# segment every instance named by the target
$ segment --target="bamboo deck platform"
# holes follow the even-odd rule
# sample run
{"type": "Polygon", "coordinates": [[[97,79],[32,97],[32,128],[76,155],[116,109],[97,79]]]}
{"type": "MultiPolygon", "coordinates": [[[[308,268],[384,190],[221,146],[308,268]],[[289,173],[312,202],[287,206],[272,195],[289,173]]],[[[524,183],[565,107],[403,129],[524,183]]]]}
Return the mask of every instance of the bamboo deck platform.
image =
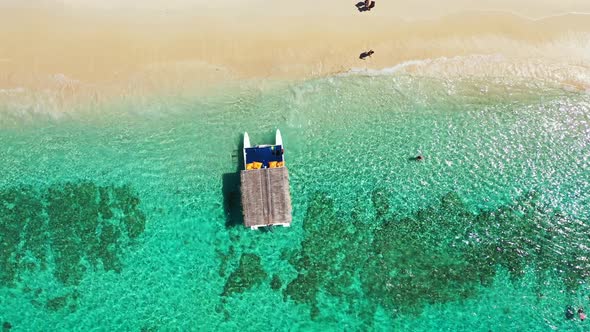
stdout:
{"type": "Polygon", "coordinates": [[[291,224],[292,218],[291,214],[292,210],[291,201],[289,190],[289,179],[287,167],[278,167],[276,168],[263,168],[255,170],[245,170],[241,171],[241,184],[242,206],[244,221],[245,226],[254,229],[267,226],[280,225],[287,227],[291,224]]]}

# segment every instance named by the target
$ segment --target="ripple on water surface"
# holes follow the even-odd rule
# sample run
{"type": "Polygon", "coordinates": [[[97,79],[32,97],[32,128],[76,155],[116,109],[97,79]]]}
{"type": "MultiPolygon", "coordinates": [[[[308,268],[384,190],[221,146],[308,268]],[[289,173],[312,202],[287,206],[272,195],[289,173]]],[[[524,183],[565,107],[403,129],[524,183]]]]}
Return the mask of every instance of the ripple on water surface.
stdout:
{"type": "Polygon", "coordinates": [[[28,124],[1,132],[0,162],[5,175],[0,180],[1,276],[3,307],[15,308],[0,317],[15,326],[33,330],[51,322],[63,329],[97,326],[134,330],[207,329],[272,328],[358,330],[376,329],[459,330],[575,328],[581,322],[564,320],[564,305],[587,305],[588,227],[589,100],[586,95],[565,91],[540,82],[493,82],[481,80],[416,78],[409,76],[350,76],[303,82],[264,90],[250,88],[224,96],[143,101],[153,110],[169,108],[169,113],[143,115],[131,104],[115,109],[100,109],[84,121],[73,118],[40,126],[28,124]],[[239,168],[237,148],[243,131],[248,131],[253,143],[267,143],[278,126],[283,134],[291,180],[294,214],[293,228],[254,233],[239,226],[238,181],[230,176],[239,168]]]}

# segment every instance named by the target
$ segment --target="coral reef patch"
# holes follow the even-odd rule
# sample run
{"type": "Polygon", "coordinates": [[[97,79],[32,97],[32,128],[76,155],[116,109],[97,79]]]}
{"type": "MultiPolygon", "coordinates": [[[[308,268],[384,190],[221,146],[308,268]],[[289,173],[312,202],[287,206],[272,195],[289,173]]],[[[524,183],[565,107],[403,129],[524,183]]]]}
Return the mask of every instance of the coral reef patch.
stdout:
{"type": "MultiPolygon", "coordinates": [[[[0,190],[0,285],[12,287],[21,282],[23,273],[49,270],[57,281],[66,286],[77,286],[88,269],[98,269],[120,273],[123,267],[122,258],[123,249],[128,246],[143,233],[146,225],[146,217],[140,208],[140,200],[136,192],[128,185],[118,186],[101,186],[85,181],[76,183],[70,182],[52,185],[44,190],[27,186],[7,188],[0,190]]],[[[70,294],[46,300],[47,309],[54,311],[67,307],[75,309],[76,296],[70,294]]]]}
{"type": "Polygon", "coordinates": [[[371,196],[375,220],[361,220],[357,213],[341,214],[336,211],[333,200],[323,193],[318,193],[311,198],[303,224],[305,234],[300,249],[287,258],[297,272],[297,276],[288,282],[283,290],[284,296],[298,303],[310,305],[312,320],[321,315],[320,294],[335,297],[350,311],[355,311],[370,322],[377,306],[382,307],[393,316],[400,314],[419,314],[425,305],[459,300],[476,296],[478,287],[491,285],[499,267],[506,269],[514,280],[521,278],[528,266],[535,268],[539,284],[543,281],[547,271],[558,271],[566,290],[573,291],[589,274],[590,239],[586,235],[590,230],[587,222],[578,220],[541,203],[535,191],[525,194],[509,204],[490,210],[470,211],[454,191],[444,195],[438,204],[415,212],[408,216],[401,216],[390,210],[386,190],[376,189],[371,196]],[[562,227],[577,227],[579,232],[569,232],[570,239],[558,230],[562,227]],[[561,246],[560,243],[577,243],[577,246],[561,246]]]}
{"type": "Polygon", "coordinates": [[[251,288],[262,283],[268,276],[261,263],[260,257],[254,254],[249,253],[245,253],[241,255],[238,267],[230,274],[225,284],[222,296],[229,296],[235,293],[242,293],[251,288]]]}

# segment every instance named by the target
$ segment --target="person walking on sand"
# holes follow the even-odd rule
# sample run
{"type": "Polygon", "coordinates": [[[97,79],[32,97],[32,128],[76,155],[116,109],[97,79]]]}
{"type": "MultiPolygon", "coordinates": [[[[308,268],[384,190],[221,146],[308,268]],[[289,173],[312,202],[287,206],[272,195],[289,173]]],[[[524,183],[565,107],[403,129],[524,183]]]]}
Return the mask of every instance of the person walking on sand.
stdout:
{"type": "Polygon", "coordinates": [[[369,51],[361,53],[359,57],[361,60],[365,60],[366,58],[371,56],[374,52],[373,50],[369,50],[369,51]]]}

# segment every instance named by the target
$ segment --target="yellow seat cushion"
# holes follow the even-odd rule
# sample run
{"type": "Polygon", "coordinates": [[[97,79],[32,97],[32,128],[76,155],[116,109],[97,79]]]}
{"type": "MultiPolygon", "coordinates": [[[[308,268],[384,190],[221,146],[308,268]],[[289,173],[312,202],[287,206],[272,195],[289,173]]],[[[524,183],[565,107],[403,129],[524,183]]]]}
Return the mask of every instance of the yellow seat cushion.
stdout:
{"type": "Polygon", "coordinates": [[[274,161],[270,161],[269,164],[269,168],[275,168],[277,167],[277,163],[279,162],[274,161]]]}

